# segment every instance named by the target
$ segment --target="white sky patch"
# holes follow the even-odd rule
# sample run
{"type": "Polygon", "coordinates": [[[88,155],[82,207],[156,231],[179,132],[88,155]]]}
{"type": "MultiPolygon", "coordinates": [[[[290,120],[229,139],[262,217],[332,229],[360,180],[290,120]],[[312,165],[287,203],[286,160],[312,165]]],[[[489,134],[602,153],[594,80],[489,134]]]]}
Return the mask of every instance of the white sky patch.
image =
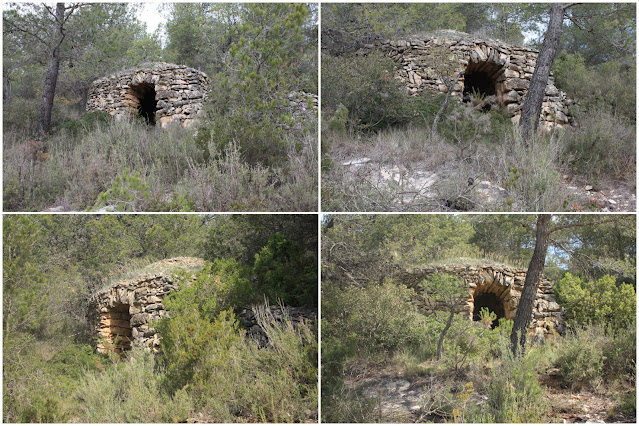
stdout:
{"type": "Polygon", "coordinates": [[[158,27],[162,24],[166,23],[166,19],[160,14],[160,7],[161,3],[142,3],[142,7],[140,9],[137,14],[138,19],[146,24],[147,33],[151,34],[155,32],[158,27]]]}

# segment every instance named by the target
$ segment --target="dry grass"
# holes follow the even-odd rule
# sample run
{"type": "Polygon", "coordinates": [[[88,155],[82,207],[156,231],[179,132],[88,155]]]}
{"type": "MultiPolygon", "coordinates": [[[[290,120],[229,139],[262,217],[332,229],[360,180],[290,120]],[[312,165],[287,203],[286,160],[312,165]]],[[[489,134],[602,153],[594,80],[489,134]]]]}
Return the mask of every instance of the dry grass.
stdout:
{"type": "Polygon", "coordinates": [[[559,165],[564,157],[562,137],[551,135],[537,137],[527,148],[515,131],[507,135],[498,143],[479,140],[485,131],[486,122],[477,122],[475,131],[472,127],[462,128],[453,123],[452,130],[453,142],[440,136],[432,137],[428,128],[416,127],[388,130],[372,135],[348,135],[326,134],[324,138],[330,148],[332,167],[323,174],[323,210],[335,211],[564,211],[574,198],[560,183],[559,165]],[[480,193],[478,185],[483,181],[490,182],[486,193],[480,193]],[[347,165],[349,161],[359,161],[358,165],[347,165]]]}
{"type": "Polygon", "coordinates": [[[147,275],[158,275],[160,274],[167,275],[177,271],[193,272],[204,268],[204,261],[198,258],[182,257],[160,260],[160,261],[147,258],[134,260],[119,268],[108,277],[106,277],[105,284],[100,287],[96,292],[100,292],[109,288],[122,281],[137,279],[147,275]]]}
{"type": "Polygon", "coordinates": [[[195,142],[194,130],[172,126],[166,129],[148,128],[133,121],[118,121],[75,136],[63,131],[47,140],[42,148],[10,131],[4,133],[3,205],[5,211],[41,211],[53,208],[57,211],[83,210],[172,211],[315,211],[317,207],[317,140],[312,131],[297,140],[288,140],[286,159],[278,166],[267,167],[246,163],[238,149],[231,143],[223,153],[215,146],[209,146],[210,160],[206,158],[202,149],[195,142]]]}

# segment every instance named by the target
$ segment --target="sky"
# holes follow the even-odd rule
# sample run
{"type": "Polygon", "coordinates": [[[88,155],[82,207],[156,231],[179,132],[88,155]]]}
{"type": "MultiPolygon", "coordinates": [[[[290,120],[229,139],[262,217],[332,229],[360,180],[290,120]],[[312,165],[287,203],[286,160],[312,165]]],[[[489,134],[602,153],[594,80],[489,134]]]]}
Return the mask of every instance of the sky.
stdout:
{"type": "Polygon", "coordinates": [[[158,27],[161,23],[165,23],[166,19],[160,14],[159,9],[160,3],[143,3],[143,7],[139,11],[137,15],[138,19],[145,23],[147,27],[147,32],[150,34],[154,32],[158,27]]]}

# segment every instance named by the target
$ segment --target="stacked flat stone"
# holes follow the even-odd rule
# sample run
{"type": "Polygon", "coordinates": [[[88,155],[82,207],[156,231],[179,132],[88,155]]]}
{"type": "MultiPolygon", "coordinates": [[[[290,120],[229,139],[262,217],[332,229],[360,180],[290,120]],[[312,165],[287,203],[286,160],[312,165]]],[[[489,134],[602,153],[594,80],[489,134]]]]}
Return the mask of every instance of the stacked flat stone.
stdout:
{"type": "MultiPolygon", "coordinates": [[[[160,336],[150,323],[166,316],[168,312],[164,309],[163,298],[172,291],[178,289],[178,284],[171,272],[144,274],[134,279],[122,280],[111,286],[94,294],[90,302],[90,321],[97,337],[95,344],[97,352],[104,353],[111,351],[121,353],[135,345],[152,349],[155,353],[159,351],[160,336]]],[[[204,266],[204,260],[196,258],[180,257],[162,261],[155,264],[160,270],[177,270],[187,268],[197,269],[204,266]]],[[[152,264],[147,269],[154,269],[152,264]]]]}
{"type": "MultiPolygon", "coordinates": [[[[442,63],[442,51],[446,53],[445,61],[453,64],[453,70],[446,73],[452,75],[462,73],[450,96],[459,100],[463,100],[464,84],[464,72],[470,67],[475,71],[482,71],[491,74],[495,81],[498,101],[510,114],[514,123],[518,122],[521,116],[521,107],[532,77],[539,51],[528,48],[512,46],[493,40],[472,39],[471,35],[449,31],[446,36],[436,37],[416,37],[403,40],[390,40],[378,41],[375,46],[401,65],[397,76],[406,84],[409,94],[413,95],[424,90],[446,93],[448,89],[440,77],[442,70],[438,70],[436,64],[442,63]]],[[[555,127],[561,128],[574,123],[567,109],[572,101],[555,87],[552,75],[547,84],[540,117],[540,122],[543,129],[548,130],[555,127]]]]}
{"type": "MultiPolygon", "coordinates": [[[[420,310],[426,313],[430,313],[443,308],[434,301],[428,298],[423,289],[418,286],[420,282],[436,273],[453,275],[463,281],[468,287],[469,298],[460,299],[456,312],[468,315],[471,320],[473,316],[475,296],[491,293],[503,304],[506,319],[514,319],[523,288],[526,276],[526,269],[495,265],[485,264],[483,265],[433,265],[420,268],[413,268],[400,271],[398,275],[399,281],[407,286],[416,290],[422,297],[418,297],[415,301],[420,310]]],[[[531,334],[543,336],[555,333],[563,334],[565,330],[565,323],[563,319],[563,310],[557,302],[552,283],[543,275],[540,281],[533,308],[532,318],[529,329],[531,334]]]]}
{"type": "Polygon", "coordinates": [[[129,117],[136,114],[139,101],[131,89],[132,86],[143,84],[151,85],[155,92],[155,101],[157,101],[156,121],[160,126],[165,127],[170,123],[177,122],[183,127],[189,127],[203,113],[202,105],[210,89],[210,82],[205,73],[189,67],[161,62],[152,64],[143,68],[123,71],[94,81],[88,95],[87,106],[87,111],[105,111],[117,118],[129,117]]]}
{"type": "Polygon", "coordinates": [[[278,306],[260,305],[246,307],[241,310],[238,316],[240,322],[247,330],[247,337],[256,341],[260,347],[267,347],[270,342],[267,334],[256,317],[255,310],[268,310],[276,325],[283,327],[287,319],[290,321],[294,328],[303,323],[315,323],[317,319],[317,310],[312,308],[284,306],[278,306]]]}

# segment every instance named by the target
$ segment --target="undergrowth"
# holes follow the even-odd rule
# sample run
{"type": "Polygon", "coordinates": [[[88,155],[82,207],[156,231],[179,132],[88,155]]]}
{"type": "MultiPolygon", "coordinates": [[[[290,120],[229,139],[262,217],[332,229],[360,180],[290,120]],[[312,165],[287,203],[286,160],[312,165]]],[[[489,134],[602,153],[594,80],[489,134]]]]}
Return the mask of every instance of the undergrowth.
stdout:
{"type": "Polygon", "coordinates": [[[100,118],[85,126],[62,127],[45,142],[30,141],[18,133],[5,129],[4,140],[4,189],[3,202],[5,211],[39,211],[52,208],[59,210],[148,211],[310,211],[316,209],[317,167],[316,139],[311,132],[305,133],[301,140],[283,139],[283,152],[277,165],[271,166],[247,162],[242,151],[231,141],[223,148],[218,148],[213,140],[199,138],[195,131],[174,126],[163,129],[156,127],[150,128],[135,121],[105,122],[100,118]]]}

